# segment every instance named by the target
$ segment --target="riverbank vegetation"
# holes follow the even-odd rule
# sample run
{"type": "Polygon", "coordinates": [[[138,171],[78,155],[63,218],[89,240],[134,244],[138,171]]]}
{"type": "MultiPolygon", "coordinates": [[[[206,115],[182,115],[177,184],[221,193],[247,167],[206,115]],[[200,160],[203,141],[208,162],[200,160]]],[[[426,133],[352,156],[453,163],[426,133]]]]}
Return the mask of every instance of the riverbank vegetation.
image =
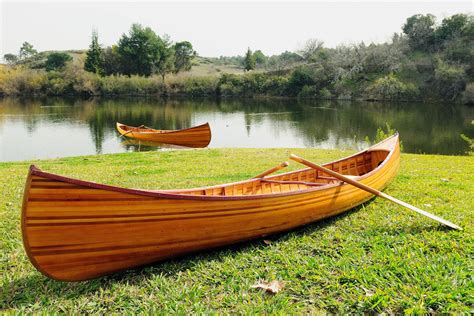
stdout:
{"type": "MultiPolygon", "coordinates": [[[[449,167],[444,156],[402,154],[399,174],[386,190],[387,193],[463,226],[463,232],[449,230],[426,218],[410,212],[383,199],[376,198],[349,212],[296,230],[233,246],[176,259],[86,282],[64,283],[48,279],[39,273],[28,260],[21,242],[20,213],[23,188],[30,162],[0,163],[0,212],[2,220],[0,239],[2,246],[0,257],[1,266],[0,310],[9,313],[83,314],[96,313],[163,313],[312,314],[382,313],[389,314],[463,314],[472,311],[472,262],[471,258],[473,222],[474,160],[470,157],[449,157],[449,167]],[[274,295],[250,287],[261,280],[284,282],[284,290],[274,295]]],[[[44,170],[91,181],[134,188],[164,189],[210,185],[247,179],[287,159],[288,149],[212,149],[120,154],[67,158],[33,162],[44,170]]],[[[349,152],[312,149],[292,149],[295,154],[320,163],[346,156],[349,152]]],[[[291,163],[288,169],[303,168],[296,163],[291,163]]]]}
{"type": "Polygon", "coordinates": [[[249,47],[244,56],[212,58],[198,57],[188,41],[173,43],[168,36],[158,36],[152,29],[135,24],[113,47],[101,48],[97,32],[93,33],[91,45],[87,52],[61,52],[72,56],[72,60],[63,59],[63,63],[47,66],[52,52],[37,53],[31,44],[25,42],[18,56],[9,54],[3,58],[11,64],[0,67],[0,95],[146,95],[169,96],[175,95],[224,97],[229,96],[265,96],[334,99],[397,100],[439,100],[468,103],[474,103],[474,20],[472,15],[458,14],[444,18],[439,24],[433,16],[428,14],[411,16],[402,27],[403,32],[394,34],[390,42],[367,45],[363,43],[327,48],[321,40],[309,39],[302,48],[295,52],[285,52],[279,55],[267,56],[260,50],[252,52],[249,47]]]}

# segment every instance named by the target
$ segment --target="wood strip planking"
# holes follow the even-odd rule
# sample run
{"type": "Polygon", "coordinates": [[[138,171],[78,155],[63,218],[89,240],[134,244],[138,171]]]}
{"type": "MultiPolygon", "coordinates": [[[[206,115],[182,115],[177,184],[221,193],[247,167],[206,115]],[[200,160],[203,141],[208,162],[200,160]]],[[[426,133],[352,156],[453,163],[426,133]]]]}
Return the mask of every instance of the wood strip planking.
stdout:
{"type": "MultiPolygon", "coordinates": [[[[311,185],[283,183],[267,183],[253,180],[193,190],[149,191],[145,196],[126,189],[121,190],[95,184],[51,175],[32,168],[26,184],[22,216],[22,230],[25,248],[30,259],[37,269],[46,275],[59,280],[74,281],[88,279],[211,247],[215,247],[255,238],[289,229],[343,212],[371,198],[371,194],[341,182],[327,179],[310,169],[304,169],[264,178],[270,181],[289,181],[301,179],[311,185]],[[329,184],[318,187],[321,182],[329,184]]],[[[357,178],[360,182],[378,189],[383,189],[396,174],[399,166],[398,137],[394,137],[372,147],[368,150],[329,164],[347,174],[364,174],[357,178]],[[364,171],[357,166],[360,161],[364,162],[364,171]],[[367,156],[371,157],[369,165],[367,156]]]]}

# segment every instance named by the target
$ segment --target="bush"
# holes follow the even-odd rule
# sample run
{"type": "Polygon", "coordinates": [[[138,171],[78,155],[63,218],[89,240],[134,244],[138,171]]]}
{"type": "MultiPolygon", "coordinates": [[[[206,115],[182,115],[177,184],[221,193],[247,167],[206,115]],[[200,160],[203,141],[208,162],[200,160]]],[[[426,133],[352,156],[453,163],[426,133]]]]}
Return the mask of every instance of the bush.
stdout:
{"type": "Polygon", "coordinates": [[[45,67],[47,71],[59,70],[63,68],[66,64],[68,62],[72,60],[72,58],[69,54],[65,53],[56,52],[54,53],[49,54],[46,60],[45,67]]]}
{"type": "Polygon", "coordinates": [[[275,77],[270,77],[266,79],[263,85],[263,88],[266,93],[270,95],[280,96],[284,96],[287,93],[289,80],[287,77],[279,76],[273,76],[275,77]]]}
{"type": "Polygon", "coordinates": [[[212,96],[216,95],[217,87],[217,82],[215,79],[207,77],[190,77],[184,81],[183,88],[180,92],[190,96],[212,96]]]}
{"type": "Polygon", "coordinates": [[[129,77],[121,75],[114,75],[100,78],[101,88],[102,94],[107,95],[138,95],[157,94],[161,94],[165,92],[164,84],[162,82],[157,76],[148,78],[134,75],[134,76],[129,77]]]}
{"type": "Polygon", "coordinates": [[[73,88],[76,93],[90,95],[99,95],[101,91],[101,83],[100,78],[97,74],[86,72],[84,72],[77,76],[73,84],[73,88]]]}
{"type": "Polygon", "coordinates": [[[62,76],[61,77],[61,73],[54,71],[48,73],[48,82],[46,86],[46,94],[51,95],[61,95],[73,93],[73,87],[72,82],[66,79],[62,76]]]}
{"type": "Polygon", "coordinates": [[[327,88],[324,88],[319,91],[319,98],[324,99],[331,99],[333,97],[331,93],[327,88]]]}
{"type": "Polygon", "coordinates": [[[366,89],[371,99],[388,100],[405,100],[417,98],[419,94],[418,88],[412,83],[405,83],[401,81],[392,74],[378,79],[366,89]]]}
{"type": "Polygon", "coordinates": [[[298,94],[298,98],[315,98],[318,96],[318,92],[316,87],[314,86],[309,86],[305,85],[298,94]]]}
{"type": "Polygon", "coordinates": [[[0,74],[0,94],[9,95],[18,95],[22,94],[27,95],[36,95],[41,94],[45,91],[48,80],[47,76],[44,72],[36,70],[26,69],[19,67],[18,68],[2,67],[0,74]]]}
{"type": "Polygon", "coordinates": [[[303,88],[305,86],[309,86],[314,85],[314,81],[312,75],[313,75],[312,70],[307,67],[298,67],[291,73],[288,84],[288,90],[289,94],[294,95],[298,95],[303,88]]]}
{"type": "MultiPolygon", "coordinates": [[[[376,144],[382,141],[395,134],[397,131],[393,128],[391,126],[388,122],[385,122],[385,126],[386,130],[382,127],[377,128],[376,134],[373,140],[370,140],[369,136],[365,136],[365,141],[370,145],[376,144]]],[[[400,140],[400,151],[403,151],[403,144],[400,140]]]]}
{"type": "Polygon", "coordinates": [[[466,85],[466,88],[463,94],[463,103],[466,104],[473,105],[474,103],[474,82],[470,82],[470,83],[466,85]]]}
{"type": "Polygon", "coordinates": [[[251,96],[258,93],[264,93],[265,80],[266,76],[261,74],[250,74],[244,75],[226,74],[222,74],[219,79],[217,84],[219,94],[223,96],[233,96],[242,95],[251,96]]]}
{"type": "Polygon", "coordinates": [[[463,68],[455,66],[449,65],[440,61],[435,71],[435,76],[436,84],[440,97],[445,100],[449,100],[453,101],[458,97],[465,88],[467,79],[463,68]]]}

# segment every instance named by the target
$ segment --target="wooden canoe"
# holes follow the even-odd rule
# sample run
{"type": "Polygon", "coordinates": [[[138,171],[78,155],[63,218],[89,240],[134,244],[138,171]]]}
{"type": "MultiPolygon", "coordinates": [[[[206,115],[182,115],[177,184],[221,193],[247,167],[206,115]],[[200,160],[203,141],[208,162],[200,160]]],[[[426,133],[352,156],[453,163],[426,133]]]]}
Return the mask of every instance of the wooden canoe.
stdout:
{"type": "Polygon", "coordinates": [[[159,143],[172,144],[196,148],[202,148],[208,146],[211,140],[211,130],[208,123],[185,129],[177,130],[159,130],[146,127],[135,127],[116,122],[116,127],[119,133],[123,136],[139,140],[148,141],[159,143]]]}
{"type": "MultiPolygon", "coordinates": [[[[22,230],[24,246],[30,260],[37,269],[47,276],[57,280],[74,281],[84,280],[178,256],[183,254],[244,241],[287,230],[351,209],[373,197],[369,193],[308,168],[261,178],[203,188],[179,190],[149,190],[131,189],[78,180],[45,172],[31,165],[26,185],[22,211],[22,230]]],[[[352,156],[325,164],[325,167],[353,178],[376,189],[383,189],[397,173],[400,156],[398,134],[386,140],[352,156]]]]}

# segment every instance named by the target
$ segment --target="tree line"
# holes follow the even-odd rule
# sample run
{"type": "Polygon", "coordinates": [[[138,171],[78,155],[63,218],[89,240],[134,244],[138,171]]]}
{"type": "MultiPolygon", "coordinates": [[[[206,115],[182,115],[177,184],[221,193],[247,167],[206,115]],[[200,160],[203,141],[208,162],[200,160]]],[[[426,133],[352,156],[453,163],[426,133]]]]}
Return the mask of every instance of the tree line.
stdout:
{"type": "Polygon", "coordinates": [[[150,27],[144,27],[139,24],[133,24],[128,34],[123,34],[116,45],[102,49],[98,41],[98,35],[95,30],[92,34],[92,40],[86,58],[84,65],[84,70],[104,76],[118,74],[129,75],[138,75],[147,77],[158,73],[164,81],[166,74],[190,70],[192,66],[192,61],[196,54],[191,43],[187,41],[173,43],[167,35],[160,37],[150,27]]]}
{"type": "Polygon", "coordinates": [[[86,58],[84,65],[85,70],[104,76],[119,74],[128,75],[126,76],[136,75],[148,77],[154,74],[159,74],[164,79],[167,74],[190,70],[192,66],[192,61],[196,54],[191,43],[187,41],[177,42],[173,44],[167,35],[160,37],[150,27],[144,27],[139,24],[133,24],[128,34],[123,34],[116,45],[102,49],[99,43],[97,31],[92,33],[92,40],[86,58]]]}
{"type": "Polygon", "coordinates": [[[436,100],[474,102],[474,21],[472,15],[456,14],[445,18],[438,22],[434,16],[417,14],[408,18],[401,27],[402,32],[393,34],[392,39],[386,43],[342,45],[332,48],[325,47],[324,42],[318,39],[311,39],[294,52],[287,51],[277,55],[267,56],[260,50],[253,51],[248,47],[242,56],[223,56],[216,58],[197,58],[192,46],[189,42],[172,43],[168,36],[159,36],[151,29],[137,24],[133,25],[127,34],[123,34],[116,45],[103,49],[99,43],[97,32],[93,32],[90,46],[83,63],[71,63],[69,53],[47,53],[46,66],[38,61],[43,53],[37,53],[30,43],[24,43],[17,57],[8,56],[16,65],[29,65],[26,69],[0,70],[0,94],[82,94],[95,95],[128,94],[139,95],[154,94],[167,96],[176,94],[191,96],[241,96],[250,97],[256,95],[330,99],[399,100],[436,100]],[[194,76],[174,77],[164,80],[167,74],[189,70],[194,63],[208,64],[216,68],[231,65],[233,69],[241,69],[241,73],[231,74],[223,72],[210,76],[194,76]],[[34,69],[45,68],[49,70],[46,74],[34,69]]]}
{"type": "MultiPolygon", "coordinates": [[[[190,70],[192,66],[192,61],[196,54],[191,43],[187,41],[173,43],[168,35],[160,37],[150,28],[134,23],[127,34],[123,33],[117,44],[104,48],[100,45],[97,30],[92,31],[91,43],[84,62],[84,70],[101,76],[118,75],[136,75],[148,77],[155,74],[160,75],[164,81],[166,75],[190,70]]],[[[71,55],[65,52],[52,52],[47,54],[44,63],[34,63],[35,59],[40,60],[45,54],[39,53],[29,42],[24,42],[18,54],[4,54],[4,60],[11,65],[21,65],[27,63],[32,64],[31,68],[43,68],[49,71],[61,71],[72,59],[71,55]]]]}

